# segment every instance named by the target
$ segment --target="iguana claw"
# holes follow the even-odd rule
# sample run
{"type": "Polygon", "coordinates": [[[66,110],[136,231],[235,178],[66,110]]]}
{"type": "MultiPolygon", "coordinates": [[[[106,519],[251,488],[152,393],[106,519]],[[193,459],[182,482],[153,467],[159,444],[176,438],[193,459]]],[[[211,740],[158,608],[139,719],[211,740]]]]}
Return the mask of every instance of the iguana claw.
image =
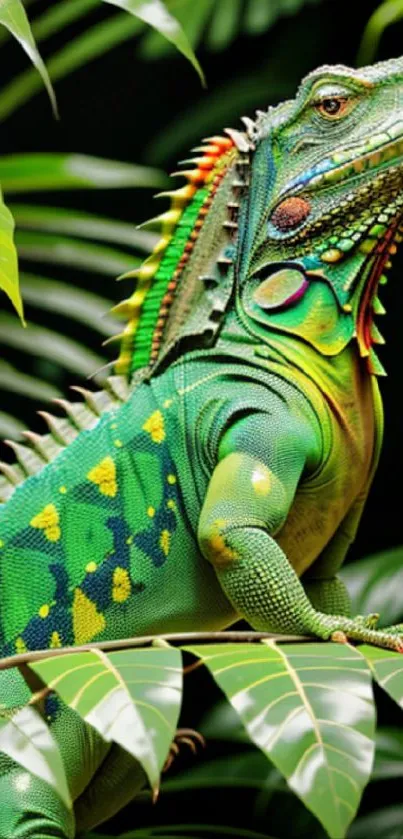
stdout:
{"type": "Polygon", "coordinates": [[[184,744],[188,746],[193,754],[196,755],[198,745],[205,749],[206,743],[205,738],[198,732],[192,729],[186,728],[177,729],[174,740],[171,745],[169,753],[163,768],[163,772],[166,772],[171,766],[180,751],[180,746],[184,744]]]}

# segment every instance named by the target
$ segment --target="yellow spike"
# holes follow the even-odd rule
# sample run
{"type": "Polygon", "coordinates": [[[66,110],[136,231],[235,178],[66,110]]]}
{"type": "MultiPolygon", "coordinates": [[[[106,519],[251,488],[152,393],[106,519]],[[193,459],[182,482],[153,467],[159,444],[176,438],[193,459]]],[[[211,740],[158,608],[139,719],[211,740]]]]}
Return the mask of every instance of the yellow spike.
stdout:
{"type": "Polygon", "coordinates": [[[186,184],[186,185],[175,190],[170,190],[159,193],[154,197],[167,197],[172,199],[172,208],[177,207],[182,207],[186,205],[191,199],[196,191],[196,187],[191,184],[186,184]]]}
{"type": "Polygon", "coordinates": [[[111,336],[103,341],[102,343],[102,347],[112,345],[116,343],[118,343],[123,339],[124,335],[124,332],[111,336]]]}
{"type": "Polygon", "coordinates": [[[382,345],[385,344],[385,340],[381,334],[375,323],[372,323],[371,328],[371,338],[374,343],[378,345],[382,345]]]}
{"type": "Polygon", "coordinates": [[[131,317],[133,310],[133,305],[130,298],[127,298],[114,306],[111,310],[111,313],[116,316],[121,316],[125,318],[131,317]]]}
{"type": "Polygon", "coordinates": [[[141,266],[134,269],[128,270],[130,271],[125,272],[117,277],[117,280],[130,279],[134,279],[138,277],[141,271],[142,267],[143,266],[141,266]]]}

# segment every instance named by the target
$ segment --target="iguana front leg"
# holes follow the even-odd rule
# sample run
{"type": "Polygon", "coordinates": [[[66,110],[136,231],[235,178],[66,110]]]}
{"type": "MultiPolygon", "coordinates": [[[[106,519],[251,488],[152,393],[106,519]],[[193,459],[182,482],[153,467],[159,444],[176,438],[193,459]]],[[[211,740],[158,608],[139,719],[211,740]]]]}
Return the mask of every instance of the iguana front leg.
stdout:
{"type": "Polygon", "coordinates": [[[201,514],[199,528],[199,540],[202,551],[215,568],[220,584],[239,615],[244,617],[257,630],[281,633],[308,634],[324,639],[331,639],[334,633],[344,633],[348,638],[375,644],[382,647],[403,651],[403,641],[391,633],[370,629],[360,620],[326,614],[315,609],[308,598],[300,581],[274,537],[287,517],[304,465],[304,459],[293,449],[294,457],[286,460],[284,472],[280,467],[275,471],[263,462],[246,453],[231,452],[219,462],[211,479],[201,514]]]}
{"type": "Polygon", "coordinates": [[[351,604],[348,592],[344,583],[337,575],[345,560],[348,550],[355,539],[367,497],[370,481],[367,487],[360,493],[330,541],[314,564],[303,574],[301,581],[307,595],[314,608],[327,614],[351,617],[351,604]]]}

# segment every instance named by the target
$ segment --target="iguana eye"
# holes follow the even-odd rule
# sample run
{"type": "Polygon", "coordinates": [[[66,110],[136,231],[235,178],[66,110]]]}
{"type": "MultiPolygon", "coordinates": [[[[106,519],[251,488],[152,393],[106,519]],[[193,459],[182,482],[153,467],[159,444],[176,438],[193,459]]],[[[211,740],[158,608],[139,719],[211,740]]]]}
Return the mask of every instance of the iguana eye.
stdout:
{"type": "Polygon", "coordinates": [[[332,96],[326,96],[312,103],[313,104],[317,112],[323,117],[328,120],[339,120],[349,114],[354,105],[354,98],[340,95],[336,95],[332,96]]]}

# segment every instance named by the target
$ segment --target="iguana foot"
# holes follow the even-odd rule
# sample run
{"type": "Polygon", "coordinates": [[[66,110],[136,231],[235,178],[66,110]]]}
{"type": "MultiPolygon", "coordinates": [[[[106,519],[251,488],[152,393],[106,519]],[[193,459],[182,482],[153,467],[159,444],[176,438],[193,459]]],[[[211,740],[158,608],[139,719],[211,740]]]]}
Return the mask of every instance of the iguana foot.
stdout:
{"type": "Polygon", "coordinates": [[[322,613],[317,613],[317,624],[314,633],[325,639],[343,643],[351,640],[370,644],[403,653],[403,625],[378,630],[374,628],[378,618],[377,614],[366,617],[350,618],[326,615],[322,613]]]}
{"type": "Polygon", "coordinates": [[[171,745],[169,753],[163,768],[163,772],[166,772],[171,766],[180,751],[180,746],[185,745],[189,747],[193,754],[196,754],[198,746],[204,748],[206,744],[204,737],[198,732],[192,729],[182,728],[177,730],[174,740],[171,745]]]}

